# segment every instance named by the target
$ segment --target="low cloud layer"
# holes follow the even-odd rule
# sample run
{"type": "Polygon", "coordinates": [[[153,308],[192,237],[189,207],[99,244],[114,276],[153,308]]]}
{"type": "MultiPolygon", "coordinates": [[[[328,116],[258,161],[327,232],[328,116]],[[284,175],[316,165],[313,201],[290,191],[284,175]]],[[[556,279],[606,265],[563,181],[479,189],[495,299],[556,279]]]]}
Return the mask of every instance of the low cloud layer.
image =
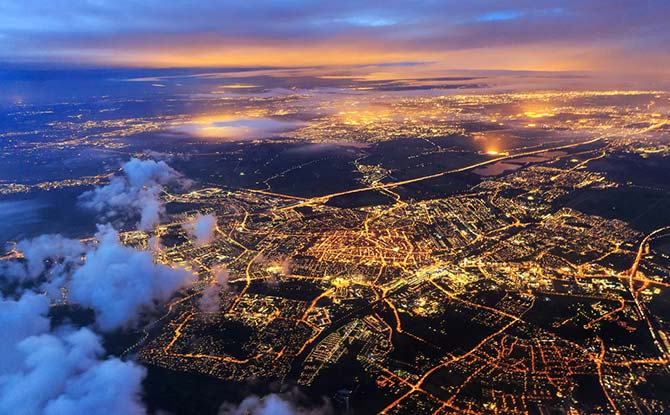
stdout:
{"type": "MultiPolygon", "coordinates": [[[[17,298],[0,298],[0,325],[4,339],[0,343],[0,413],[33,415],[86,415],[94,413],[136,415],[144,415],[148,412],[142,401],[142,382],[146,376],[146,369],[137,363],[108,356],[96,331],[110,331],[134,325],[143,314],[152,310],[157,304],[166,302],[180,289],[191,285],[197,277],[188,270],[155,263],[150,252],[137,250],[121,244],[116,230],[110,225],[101,225],[94,241],[83,242],[58,235],[45,235],[17,243],[17,249],[23,256],[0,263],[0,284],[5,292],[12,291],[17,298]],[[50,303],[60,301],[63,292],[67,292],[68,300],[95,311],[95,323],[89,327],[75,327],[68,324],[62,325],[48,318],[50,303]]],[[[132,159],[122,167],[122,175],[114,176],[109,184],[86,193],[81,200],[84,205],[97,211],[105,218],[140,216],[139,228],[153,227],[165,209],[159,196],[165,186],[174,182],[183,184],[184,178],[164,163],[132,159]]],[[[238,405],[223,404],[219,414],[315,415],[333,413],[327,404],[317,407],[305,406],[299,393],[295,390],[287,393],[248,397],[238,405]]],[[[228,285],[228,271],[221,266],[213,270],[213,282],[203,293],[199,305],[203,311],[219,311],[220,293],[228,285]]],[[[216,217],[212,215],[198,216],[189,230],[198,245],[211,242],[216,228],[216,217]]]]}
{"type": "Polygon", "coordinates": [[[18,299],[0,298],[0,325],[3,329],[3,340],[0,344],[0,413],[59,415],[80,415],[98,413],[139,415],[147,412],[141,400],[141,384],[147,370],[138,364],[113,357],[104,358],[105,353],[100,337],[89,328],[77,328],[67,325],[53,328],[48,315],[50,302],[58,298],[61,286],[68,289],[70,299],[95,311],[97,328],[106,331],[130,325],[145,311],[152,308],[155,302],[168,300],[179,288],[192,283],[194,276],[188,271],[154,263],[150,253],[133,249],[120,244],[117,232],[109,226],[102,226],[96,236],[100,243],[87,245],[56,235],[48,235],[20,242],[17,247],[23,255],[23,259],[4,262],[0,273],[6,281],[33,282],[33,288],[45,294],[24,289],[18,299]]]}
{"type": "Polygon", "coordinates": [[[101,227],[96,237],[100,242],[99,246],[87,254],[85,264],[76,270],[72,275],[69,287],[70,299],[95,310],[98,324],[102,330],[111,330],[132,324],[144,310],[150,309],[155,302],[165,302],[179,289],[193,283],[195,276],[187,270],[154,263],[151,254],[146,251],[140,251],[121,245],[116,231],[110,227],[101,227]]]}
{"type": "Polygon", "coordinates": [[[214,282],[203,290],[201,297],[198,303],[199,309],[204,312],[218,312],[220,308],[221,302],[220,294],[222,290],[226,290],[228,287],[229,273],[225,267],[221,266],[216,266],[212,271],[214,279],[214,282]]]}
{"type": "Polygon", "coordinates": [[[217,225],[217,219],[213,214],[201,215],[203,214],[198,214],[193,221],[183,225],[184,230],[194,239],[196,245],[201,246],[210,243],[214,238],[217,225]]]}
{"type": "Polygon", "coordinates": [[[68,269],[81,263],[81,257],[86,250],[85,246],[80,241],[67,238],[54,234],[46,234],[30,240],[24,240],[18,243],[16,249],[25,256],[26,261],[22,263],[16,262],[6,262],[0,263],[0,274],[12,280],[20,282],[37,278],[45,271],[45,260],[49,259],[56,260],[52,265],[50,269],[50,273],[61,273],[68,269]]]}
{"type": "Polygon", "coordinates": [[[9,300],[0,298],[0,324],[3,329],[3,339],[0,343],[0,375],[0,379],[4,379],[4,374],[20,369],[21,356],[16,347],[23,339],[48,332],[50,327],[49,321],[46,317],[49,305],[48,299],[44,296],[33,293],[27,293],[17,300],[9,300]]]}
{"type": "Polygon", "coordinates": [[[155,264],[151,253],[124,246],[119,242],[118,233],[110,226],[100,226],[96,237],[99,244],[86,246],[77,241],[54,235],[49,235],[19,242],[18,247],[24,255],[24,261],[6,261],[0,269],[0,281],[32,281],[34,286],[54,300],[59,300],[63,288],[67,288],[69,301],[78,303],[95,311],[98,326],[105,331],[132,326],[144,312],[151,311],[156,303],[168,301],[176,291],[193,283],[195,277],[193,273],[183,268],[175,268],[162,264],[155,264]],[[45,259],[51,264],[47,270],[45,259]]]}
{"type": "Polygon", "coordinates": [[[315,407],[306,406],[302,402],[306,399],[296,388],[287,392],[279,394],[270,394],[263,397],[252,395],[246,398],[238,405],[228,403],[224,403],[220,408],[219,415],[328,415],[333,413],[332,407],[325,401],[321,406],[315,407]]]}
{"type": "Polygon", "coordinates": [[[103,220],[119,219],[126,220],[139,216],[138,229],[149,230],[158,223],[165,210],[164,203],[160,197],[166,185],[174,185],[184,187],[188,185],[188,181],[178,172],[170,167],[164,161],[144,160],[133,158],[122,166],[121,174],[113,176],[107,185],[98,187],[81,195],[80,204],[84,207],[98,212],[103,220]]]}
{"type": "Polygon", "coordinates": [[[22,282],[43,294],[24,287],[16,289],[21,295],[16,299],[0,297],[0,325],[3,329],[3,340],[0,344],[0,413],[34,415],[82,415],[94,413],[141,415],[147,412],[141,399],[142,381],[146,375],[146,369],[140,365],[114,357],[106,358],[101,339],[90,327],[77,328],[67,325],[54,327],[48,316],[50,302],[59,298],[61,288],[67,288],[70,300],[95,310],[97,328],[106,331],[133,324],[143,312],[152,308],[156,302],[168,300],[179,288],[192,283],[195,277],[188,271],[153,263],[152,254],[120,245],[116,231],[110,226],[101,226],[96,236],[98,244],[89,244],[55,235],[48,235],[20,242],[17,246],[24,258],[3,262],[0,277],[9,283],[22,282]]]}
{"type": "Polygon", "coordinates": [[[146,373],[145,369],[133,363],[114,358],[103,359],[104,351],[99,337],[88,328],[60,327],[52,331],[47,314],[49,301],[46,296],[28,292],[24,294],[17,300],[0,298],[0,324],[3,328],[3,341],[0,345],[0,413],[60,415],[81,415],[100,412],[107,413],[137,415],[146,413],[140,398],[142,380],[146,373]]]}

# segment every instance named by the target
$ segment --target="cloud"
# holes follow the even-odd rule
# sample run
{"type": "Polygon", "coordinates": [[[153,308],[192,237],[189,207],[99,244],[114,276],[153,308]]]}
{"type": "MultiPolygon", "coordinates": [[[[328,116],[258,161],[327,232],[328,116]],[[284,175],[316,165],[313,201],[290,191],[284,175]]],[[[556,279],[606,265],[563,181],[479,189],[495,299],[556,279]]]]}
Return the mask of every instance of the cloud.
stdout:
{"type": "Polygon", "coordinates": [[[165,211],[164,203],[160,196],[166,185],[188,186],[188,182],[180,173],[170,167],[163,161],[145,160],[133,158],[122,166],[121,174],[113,176],[107,185],[98,187],[81,195],[79,199],[81,206],[99,212],[103,219],[140,217],[137,227],[142,230],[149,230],[158,222],[165,211]]]}
{"type": "MultiPolygon", "coordinates": [[[[579,0],[543,1],[515,0],[503,2],[492,0],[461,2],[354,1],[318,2],[303,0],[284,2],[261,0],[254,2],[232,0],[224,2],[209,0],[195,2],[146,0],[140,3],[128,0],[90,2],[60,0],[45,1],[0,2],[0,58],[6,61],[64,62],[145,66],[211,66],[365,64],[404,60],[443,61],[456,68],[481,68],[478,55],[508,55],[510,48],[534,45],[537,52],[526,56],[528,66],[508,69],[534,69],[552,63],[552,51],[559,47],[566,55],[560,66],[580,70],[579,53],[568,55],[566,49],[589,50],[590,65],[600,64],[599,69],[617,70],[617,66],[597,61],[599,52],[613,53],[615,62],[629,66],[629,52],[668,62],[667,44],[670,38],[667,22],[669,12],[667,0],[614,1],[608,0],[579,0]],[[468,60],[451,60],[459,57],[445,53],[452,50],[469,51],[468,60]],[[143,19],[127,18],[130,9],[143,19]]],[[[504,65],[504,59],[497,57],[496,65],[504,65]]]]}
{"type": "Polygon", "coordinates": [[[282,271],[282,275],[283,275],[287,276],[292,274],[293,263],[291,257],[287,257],[282,261],[281,265],[282,271]]]}
{"type": "MultiPolygon", "coordinates": [[[[138,364],[113,357],[106,358],[101,339],[91,328],[78,328],[67,325],[54,328],[48,316],[50,301],[60,299],[61,289],[66,287],[69,299],[95,311],[97,329],[108,331],[134,324],[142,313],[151,310],[157,302],[166,302],[178,289],[192,284],[196,277],[190,271],[154,263],[151,253],[123,246],[119,241],[117,232],[110,225],[100,226],[96,236],[98,243],[87,244],[58,235],[45,235],[19,242],[16,247],[23,257],[0,263],[0,275],[11,284],[33,282],[32,288],[40,290],[44,295],[26,289],[17,300],[0,296],[0,325],[4,339],[0,343],[0,413],[59,415],[81,415],[99,412],[113,414],[141,415],[147,412],[141,400],[142,383],[147,370],[138,364]]],[[[123,166],[122,175],[114,177],[108,186],[98,187],[82,200],[106,214],[127,214],[134,209],[140,213],[142,222],[157,220],[163,209],[159,196],[165,185],[175,182],[183,183],[183,177],[163,163],[133,159],[123,166]],[[143,203],[149,202],[149,214],[143,203]]]]}
{"type": "Polygon", "coordinates": [[[206,312],[216,312],[220,310],[220,292],[228,288],[229,273],[225,267],[219,265],[213,268],[212,270],[215,282],[204,289],[198,304],[201,311],[206,312]]]}
{"type": "Polygon", "coordinates": [[[151,254],[146,251],[140,251],[121,245],[116,231],[110,227],[101,227],[96,236],[100,243],[97,249],[88,252],[85,263],[72,274],[68,289],[70,299],[94,310],[97,323],[102,330],[111,330],[133,324],[143,311],[151,310],[155,302],[165,302],[179,289],[192,284],[195,279],[193,273],[181,268],[172,268],[166,265],[154,263],[151,254]]]}
{"type": "Polygon", "coordinates": [[[0,343],[0,374],[6,373],[10,370],[17,369],[17,365],[20,359],[20,355],[15,346],[22,340],[28,337],[48,332],[50,325],[49,320],[45,317],[48,311],[49,303],[47,296],[31,293],[26,293],[17,300],[5,299],[0,296],[0,325],[3,331],[2,340],[0,343]]]}
{"type": "Polygon", "coordinates": [[[305,396],[296,389],[293,389],[287,392],[279,394],[272,394],[262,397],[256,395],[252,395],[246,398],[238,405],[228,403],[224,403],[219,410],[219,415],[324,415],[334,413],[330,404],[326,401],[320,406],[312,407],[302,404],[306,400],[305,396]]]}
{"type": "Polygon", "coordinates": [[[214,239],[214,235],[217,225],[217,218],[212,214],[202,215],[198,214],[191,223],[189,222],[182,225],[184,229],[191,237],[195,238],[196,245],[201,246],[209,243],[214,239]]]}
{"type": "Polygon", "coordinates": [[[147,414],[141,399],[141,385],[146,373],[145,367],[113,357],[104,359],[105,352],[100,339],[91,329],[66,326],[54,328],[48,316],[50,301],[59,298],[61,287],[67,287],[71,298],[95,310],[98,328],[108,330],[132,324],[142,311],[150,309],[156,301],[165,301],[178,289],[192,282],[194,274],[182,269],[173,269],[165,265],[154,264],[150,253],[122,246],[118,240],[118,233],[110,226],[101,226],[96,236],[100,244],[86,244],[57,235],[45,235],[18,243],[17,248],[23,258],[3,262],[0,273],[11,282],[36,282],[45,295],[26,290],[18,299],[6,299],[0,296],[0,324],[4,338],[0,344],[0,413],[59,415],[83,415],[97,412],[136,415],[147,414]]]}
{"type": "Polygon", "coordinates": [[[68,414],[73,415],[84,415],[101,412],[111,414],[122,414],[129,415],[146,413],[140,398],[141,383],[147,372],[144,368],[133,363],[121,361],[120,359],[112,358],[96,364],[68,383],[63,394],[49,404],[44,413],[48,415],[68,414]]]}
{"type": "Polygon", "coordinates": [[[220,299],[219,295],[221,290],[221,287],[217,285],[209,285],[203,290],[202,295],[198,303],[199,309],[203,312],[218,312],[220,308],[220,299]]]}
{"type": "Polygon", "coordinates": [[[214,267],[213,271],[214,277],[218,285],[222,287],[223,288],[228,288],[229,272],[226,267],[222,265],[219,265],[214,267]]]}
{"type": "Polygon", "coordinates": [[[175,155],[171,153],[158,151],[149,149],[146,149],[141,153],[145,156],[151,159],[168,162],[172,160],[174,156],[175,155]]]}
{"type": "Polygon", "coordinates": [[[18,243],[16,247],[23,255],[26,261],[22,263],[16,262],[6,262],[0,265],[0,274],[11,280],[20,281],[30,280],[38,278],[46,269],[45,260],[50,259],[52,263],[50,268],[54,273],[58,273],[62,270],[80,263],[81,256],[86,250],[85,246],[78,240],[71,239],[55,234],[47,234],[28,240],[23,240],[18,243]]]}
{"type": "Polygon", "coordinates": [[[59,414],[80,415],[98,412],[137,415],[146,413],[140,399],[141,382],[147,372],[141,366],[115,358],[102,359],[104,352],[100,338],[88,328],[77,329],[67,326],[51,331],[48,317],[48,300],[45,296],[26,292],[17,300],[0,298],[0,322],[3,328],[3,340],[0,345],[0,413],[35,414],[55,415],[59,414]]]}
{"type": "Polygon", "coordinates": [[[77,241],[54,235],[49,235],[18,243],[18,247],[25,257],[23,261],[6,261],[0,269],[0,275],[9,280],[35,281],[40,291],[47,293],[52,300],[60,300],[62,288],[67,289],[68,299],[95,310],[97,325],[105,331],[133,325],[143,312],[150,312],[157,302],[166,302],[178,289],[191,285],[196,278],[193,273],[183,268],[175,268],[162,264],[155,264],[151,252],[138,250],[122,245],[118,239],[118,233],[110,226],[100,226],[96,237],[100,243],[86,246],[77,241]],[[49,268],[45,267],[45,259],[49,259],[49,268]]]}

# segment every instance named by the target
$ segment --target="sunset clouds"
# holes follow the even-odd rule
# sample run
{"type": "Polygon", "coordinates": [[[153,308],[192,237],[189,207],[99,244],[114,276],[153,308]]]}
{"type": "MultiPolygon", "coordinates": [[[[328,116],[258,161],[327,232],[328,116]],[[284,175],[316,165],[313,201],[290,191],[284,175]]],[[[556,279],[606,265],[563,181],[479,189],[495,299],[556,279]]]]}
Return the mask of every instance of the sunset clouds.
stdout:
{"type": "Polygon", "coordinates": [[[405,61],[441,62],[445,68],[581,70],[589,69],[621,71],[641,69],[641,62],[659,64],[670,62],[667,46],[670,36],[666,23],[670,13],[670,5],[664,0],[624,1],[617,0],[565,1],[428,1],[416,2],[394,1],[366,1],[317,2],[307,1],[184,1],[158,2],[59,0],[45,2],[33,0],[24,2],[4,2],[0,7],[0,54],[5,61],[150,66],[266,66],[353,65],[405,61]]]}

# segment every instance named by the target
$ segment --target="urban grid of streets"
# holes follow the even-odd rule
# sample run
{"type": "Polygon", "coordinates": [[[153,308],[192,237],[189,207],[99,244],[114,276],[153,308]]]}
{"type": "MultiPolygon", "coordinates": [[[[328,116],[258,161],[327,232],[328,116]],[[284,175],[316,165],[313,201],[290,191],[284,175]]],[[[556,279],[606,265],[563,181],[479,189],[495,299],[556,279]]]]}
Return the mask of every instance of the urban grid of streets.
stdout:
{"type": "MultiPolygon", "coordinates": [[[[192,206],[149,232],[134,231],[121,234],[124,243],[153,251],[158,262],[191,266],[201,277],[194,287],[169,304],[165,314],[145,329],[145,337],[126,352],[138,352],[144,362],[178,370],[202,372],[222,379],[240,381],[253,377],[296,381],[303,386],[319,385],[320,375],[342,364],[358,376],[358,367],[383,394],[382,413],[528,413],[533,408],[560,408],[578,413],[582,383],[592,378],[603,399],[590,401],[592,411],[606,413],[661,413],[664,402],[639,395],[636,388],[640,378],[666,374],[670,356],[667,321],[652,311],[654,298],[668,290],[670,258],[649,245],[670,235],[669,225],[644,235],[620,220],[604,218],[559,205],[566,197],[585,189],[607,189],[630,185],[610,180],[591,165],[615,154],[670,154],[668,145],[649,138],[668,122],[654,112],[640,111],[630,118],[612,116],[606,124],[583,110],[569,125],[553,113],[528,111],[520,114],[481,113],[489,122],[550,130],[567,125],[582,135],[551,144],[506,150],[482,148],[484,159],[468,165],[394,181],[386,167],[357,161],[356,167],[362,174],[361,187],[325,195],[304,197],[276,192],[266,180],[267,189],[207,187],[185,193],[164,193],[164,201],[192,206]],[[480,174],[483,180],[463,193],[415,200],[405,189],[462,174],[480,174]],[[206,245],[197,245],[186,236],[182,225],[201,213],[214,213],[217,219],[216,238],[206,245]],[[343,207],[334,202],[343,197],[377,192],[393,202],[374,206],[343,207]],[[221,284],[218,311],[202,311],[197,303],[204,289],[221,284]],[[225,285],[216,279],[221,271],[229,276],[225,285]]],[[[318,138],[345,129],[345,137],[363,134],[371,142],[379,142],[387,123],[397,123],[393,109],[382,112],[340,112],[315,121],[301,130],[318,138]]],[[[412,102],[420,122],[431,119],[437,98],[423,98],[431,103],[412,102]]],[[[505,100],[493,94],[451,104],[444,112],[457,112],[477,101],[505,100]]],[[[424,140],[446,134],[443,128],[421,133],[424,140]]],[[[87,178],[80,184],[97,184],[108,176],[87,178]]],[[[408,128],[417,123],[411,119],[400,122],[408,128]]],[[[668,96],[639,92],[662,100],[668,96]]],[[[22,191],[18,187],[5,186],[5,191],[22,191]]],[[[451,123],[450,132],[461,131],[451,123]]],[[[436,144],[435,153],[445,152],[436,144]]],[[[528,97],[516,96],[515,103],[528,97]]]]}

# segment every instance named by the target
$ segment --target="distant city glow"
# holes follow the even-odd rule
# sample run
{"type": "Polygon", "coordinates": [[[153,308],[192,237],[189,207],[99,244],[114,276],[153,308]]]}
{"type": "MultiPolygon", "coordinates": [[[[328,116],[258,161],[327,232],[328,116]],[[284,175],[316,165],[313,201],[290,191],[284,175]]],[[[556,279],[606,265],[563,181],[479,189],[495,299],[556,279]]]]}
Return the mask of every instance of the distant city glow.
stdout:
{"type": "Polygon", "coordinates": [[[270,118],[258,117],[250,117],[248,113],[247,115],[240,117],[229,115],[196,117],[192,120],[170,126],[170,130],[204,138],[231,139],[243,139],[264,138],[290,130],[301,125],[301,123],[285,121],[270,118]]]}

